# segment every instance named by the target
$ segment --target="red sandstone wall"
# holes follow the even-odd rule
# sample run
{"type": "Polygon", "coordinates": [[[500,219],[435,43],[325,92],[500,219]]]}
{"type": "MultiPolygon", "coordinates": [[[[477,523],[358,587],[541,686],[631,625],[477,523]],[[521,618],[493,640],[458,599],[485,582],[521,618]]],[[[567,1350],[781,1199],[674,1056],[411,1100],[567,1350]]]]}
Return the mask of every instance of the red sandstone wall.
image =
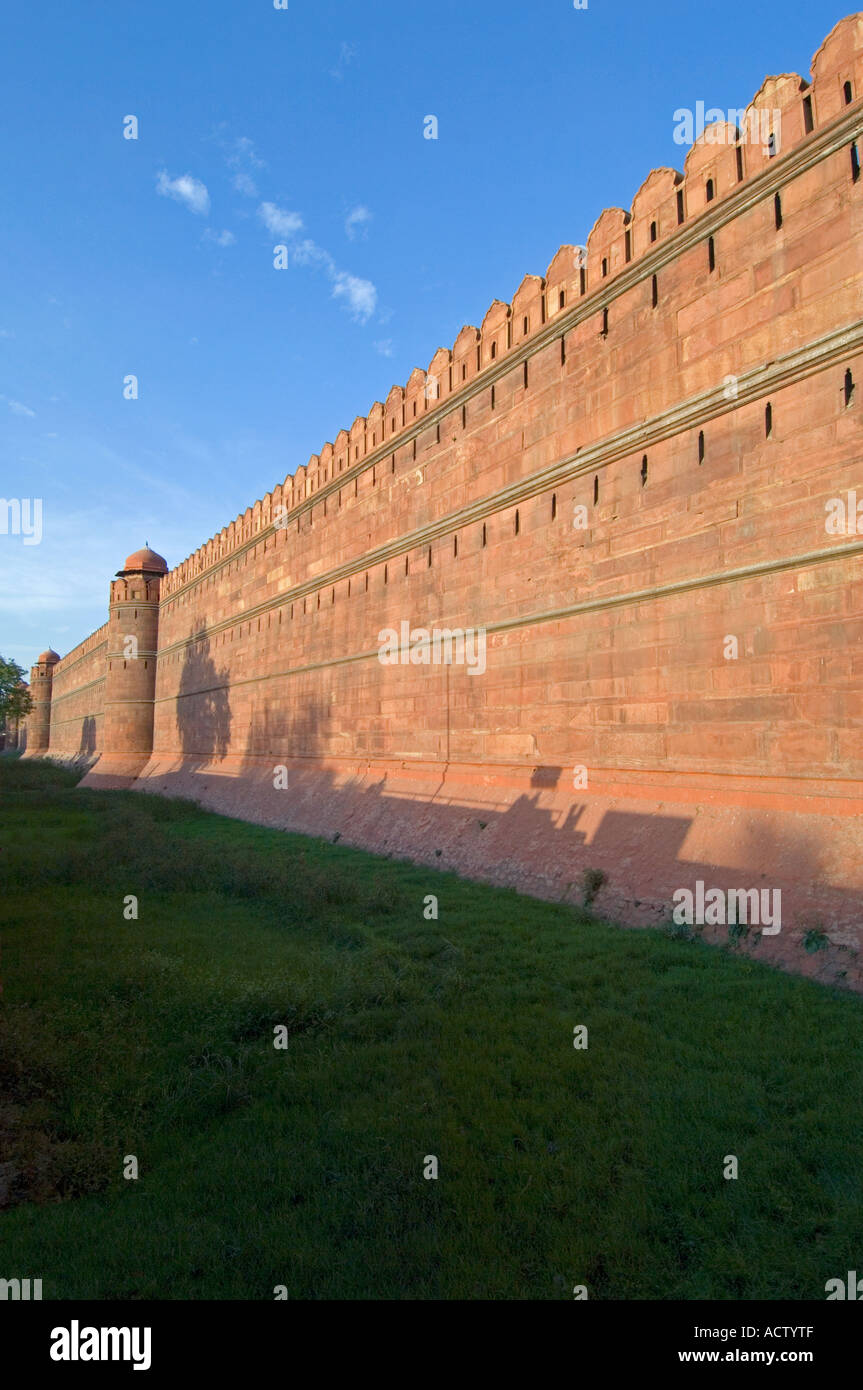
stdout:
{"type": "Polygon", "coordinates": [[[631,212],[605,211],[589,236],[583,270],[574,247],[560,249],[543,279],[527,276],[509,306],[495,300],[479,330],[470,327],[353,426],[170,574],[162,585],[153,759],[140,784],[188,792],[222,809],[395,850],[547,892],[570,894],[585,866],[609,872],[608,905],[662,913],[674,888],[699,875],[770,875],[796,893],[797,919],[817,909],[843,930],[858,920],[863,877],[858,815],[863,811],[861,535],[827,534],[824,503],[857,487],[862,499],[863,297],[863,180],[852,181],[851,145],[863,132],[863,19],[839,24],[815,57],[811,88],[794,75],[767,79],[753,107],[782,111],[780,153],[701,140],[687,156],[684,175],[656,169],[637,192],[631,212]],[[401,624],[488,629],[487,672],[472,677],[464,667],[381,666],[377,634],[401,624]],[[273,791],[273,766],[290,764],[290,790],[273,791]],[[586,508],[587,530],[573,528],[574,507],[586,508]],[[587,787],[573,787],[573,768],[587,769],[587,787]],[[271,528],[284,506],[287,527],[271,528]]]}
{"type": "Polygon", "coordinates": [[[50,756],[60,759],[78,759],[90,761],[101,752],[108,627],[107,622],[65,656],[54,668],[51,710],[50,756]]]}

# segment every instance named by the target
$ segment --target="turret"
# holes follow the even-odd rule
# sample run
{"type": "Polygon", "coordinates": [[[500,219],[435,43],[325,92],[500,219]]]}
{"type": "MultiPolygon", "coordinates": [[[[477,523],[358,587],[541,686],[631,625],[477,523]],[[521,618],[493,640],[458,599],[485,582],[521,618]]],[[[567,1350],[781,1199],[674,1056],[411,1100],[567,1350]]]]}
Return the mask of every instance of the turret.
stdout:
{"type": "Polygon", "coordinates": [[[159,603],[161,582],[168,569],[166,561],[148,547],[130,555],[111,584],[104,712],[103,748],[100,763],[94,771],[136,777],[152,753],[159,603]]]}
{"type": "Polygon", "coordinates": [[[26,753],[32,757],[43,757],[47,755],[50,742],[51,706],[54,668],[60,660],[59,654],[49,647],[40,654],[30,672],[30,690],[32,705],[26,721],[26,753]]]}

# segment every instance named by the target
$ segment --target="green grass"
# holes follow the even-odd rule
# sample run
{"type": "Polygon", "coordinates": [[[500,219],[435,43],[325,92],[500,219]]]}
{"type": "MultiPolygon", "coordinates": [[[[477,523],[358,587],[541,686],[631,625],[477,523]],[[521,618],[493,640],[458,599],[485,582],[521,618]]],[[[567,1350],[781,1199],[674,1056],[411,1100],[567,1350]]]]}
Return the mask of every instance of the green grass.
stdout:
{"type": "Polygon", "coordinates": [[[294,1298],[571,1299],[573,1285],[586,1283],[591,1299],[823,1298],[825,1281],[861,1266],[862,1002],[702,943],[654,931],[624,931],[582,914],[423,868],[210,815],[184,802],[76,789],[74,776],[53,765],[0,758],[3,985],[0,1044],[0,1276],[42,1278],[44,1298],[270,1298],[279,1284],[294,1298]],[[273,1049],[273,1027],[288,1024],[289,1050],[273,1049]],[[725,1154],[738,1156],[739,1180],[722,1179],[725,1154]],[[440,920],[424,920],[423,899],[438,894],[440,920]],[[588,1025],[589,1049],[572,1048],[574,1025],[588,1025]],[[123,920],[125,895],[139,897],[139,920],[123,920]],[[138,1157],[139,1180],[123,1180],[123,1159],[138,1157]],[[423,1179],[424,1157],[438,1157],[439,1180],[423,1179]]]}

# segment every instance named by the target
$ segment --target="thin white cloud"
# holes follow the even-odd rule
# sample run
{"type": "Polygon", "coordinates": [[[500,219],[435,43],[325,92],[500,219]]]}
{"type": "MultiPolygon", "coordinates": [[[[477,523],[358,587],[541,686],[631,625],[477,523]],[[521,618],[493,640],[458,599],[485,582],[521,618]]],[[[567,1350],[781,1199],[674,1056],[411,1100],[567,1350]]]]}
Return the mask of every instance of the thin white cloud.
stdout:
{"type": "Polygon", "coordinates": [[[387,358],[393,357],[393,341],[389,339],[374,342],[374,349],[381,355],[387,358]]]}
{"type": "Polygon", "coordinates": [[[282,208],[271,202],[262,202],[258,209],[258,216],[273,236],[288,237],[302,229],[303,225],[302,219],[299,214],[282,208]]]}
{"type": "Polygon", "coordinates": [[[354,240],[359,236],[367,235],[368,226],[373,219],[373,215],[365,205],[358,205],[349,214],[345,222],[345,232],[350,240],[354,240]]]}
{"type": "Polygon", "coordinates": [[[329,70],[329,75],[339,81],[343,80],[345,70],[353,60],[356,55],[356,47],[348,42],[342,41],[340,45],[339,55],[336,66],[329,70]]]}
{"type": "Polygon", "coordinates": [[[236,238],[232,232],[226,229],[218,233],[207,227],[204,234],[206,239],[212,241],[219,246],[225,247],[235,244],[236,238]]]}
{"type": "Polygon", "coordinates": [[[248,173],[241,171],[236,174],[233,179],[233,186],[236,191],[249,198],[258,198],[258,188],[255,182],[248,173]]]}
{"type": "Polygon", "coordinates": [[[366,322],[374,311],[377,301],[377,290],[372,282],[352,275],[346,272],[338,272],[335,278],[332,294],[334,298],[345,300],[348,305],[353,318],[362,323],[366,322]]]}
{"type": "Polygon", "coordinates": [[[301,266],[324,270],[333,284],[332,297],[342,302],[355,320],[365,323],[374,311],[377,303],[377,292],[373,282],[355,276],[339,269],[330,253],[310,239],[305,239],[293,249],[293,264],[301,266]]]}
{"type": "Polygon", "coordinates": [[[294,264],[302,266],[310,266],[314,268],[323,268],[332,276],[337,275],[337,269],[330,254],[310,239],[306,239],[294,248],[293,257],[294,264]]]}
{"type": "Polygon", "coordinates": [[[166,171],[162,170],[157,177],[156,190],[159,195],[171,198],[181,203],[194,213],[205,216],[210,211],[210,197],[205,184],[188,173],[174,179],[170,179],[166,171]]]}
{"type": "Polygon", "coordinates": [[[230,166],[236,167],[246,163],[255,168],[262,169],[266,167],[266,162],[257,155],[253,141],[247,137],[238,137],[229,148],[227,161],[230,166]]]}
{"type": "Polygon", "coordinates": [[[35,418],[36,412],[24,404],[16,400],[0,395],[0,399],[6,402],[10,411],[16,415],[29,418],[35,418]]]}

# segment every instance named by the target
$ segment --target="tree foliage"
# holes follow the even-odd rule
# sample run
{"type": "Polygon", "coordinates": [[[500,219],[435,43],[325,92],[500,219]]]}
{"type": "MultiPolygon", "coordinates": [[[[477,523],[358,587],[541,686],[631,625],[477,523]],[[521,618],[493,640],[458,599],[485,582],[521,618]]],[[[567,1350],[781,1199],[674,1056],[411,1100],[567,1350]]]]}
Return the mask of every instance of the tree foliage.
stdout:
{"type": "Polygon", "coordinates": [[[25,670],[15,662],[0,656],[0,717],[12,721],[22,718],[30,712],[32,701],[29,691],[24,684],[25,670]]]}

